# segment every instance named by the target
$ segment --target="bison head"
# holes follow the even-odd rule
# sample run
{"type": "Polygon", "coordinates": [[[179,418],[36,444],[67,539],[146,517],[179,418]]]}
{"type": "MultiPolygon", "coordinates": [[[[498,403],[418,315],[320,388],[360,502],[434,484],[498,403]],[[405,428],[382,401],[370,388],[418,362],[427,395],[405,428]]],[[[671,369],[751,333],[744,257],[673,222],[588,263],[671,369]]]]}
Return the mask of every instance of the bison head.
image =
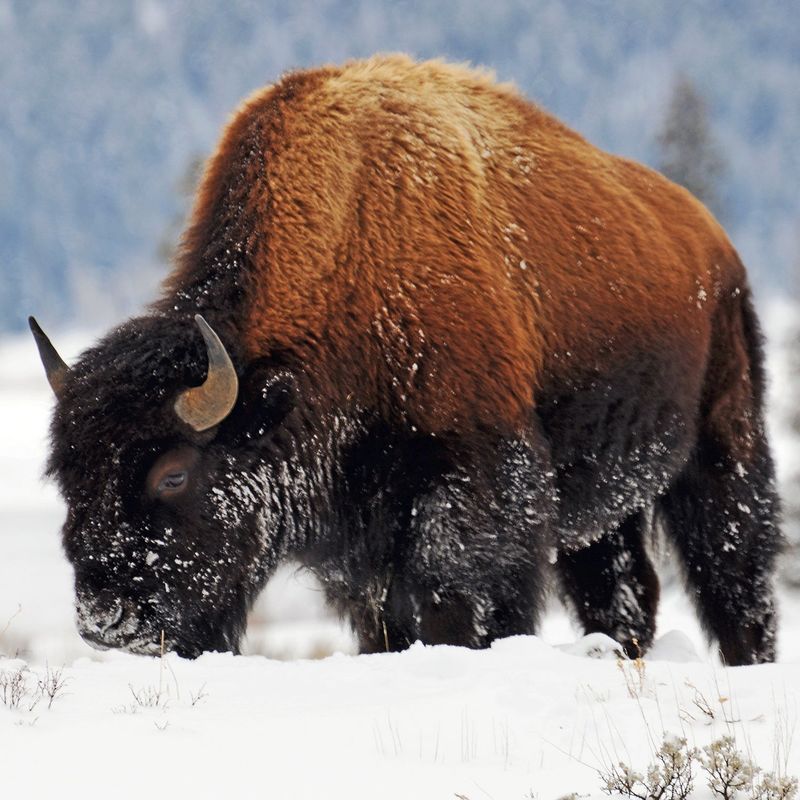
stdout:
{"type": "Polygon", "coordinates": [[[62,544],[75,572],[77,619],[81,635],[94,646],[143,653],[158,653],[163,637],[166,647],[190,658],[206,650],[237,650],[249,605],[279,556],[284,521],[279,493],[281,450],[289,439],[279,433],[292,405],[293,392],[285,371],[251,365],[239,370],[212,328],[199,315],[195,320],[148,316],[131,320],[84,353],[73,367],[68,368],[34,320],[30,322],[57,402],[51,427],[52,448],[47,472],[56,479],[68,506],[62,544]]]}

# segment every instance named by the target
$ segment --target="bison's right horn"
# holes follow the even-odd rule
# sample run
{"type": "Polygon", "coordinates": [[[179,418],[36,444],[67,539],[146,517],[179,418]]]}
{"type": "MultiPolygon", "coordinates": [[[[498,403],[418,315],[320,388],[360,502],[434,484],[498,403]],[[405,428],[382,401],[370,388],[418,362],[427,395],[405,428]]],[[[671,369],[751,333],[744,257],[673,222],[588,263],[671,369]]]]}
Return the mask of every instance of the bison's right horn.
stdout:
{"type": "Polygon", "coordinates": [[[69,369],[47,336],[43,331],[33,316],[29,316],[28,320],[30,328],[34,337],[40,357],[45,370],[47,379],[56,396],[60,394],[67,376],[69,369]]]}
{"type": "Polygon", "coordinates": [[[206,381],[200,386],[183,391],[175,401],[174,408],[179,418],[198,432],[208,430],[223,421],[234,407],[238,393],[238,378],[232,362],[224,346],[217,335],[200,314],[195,314],[195,320],[206,344],[208,360],[208,369],[206,381]]]}

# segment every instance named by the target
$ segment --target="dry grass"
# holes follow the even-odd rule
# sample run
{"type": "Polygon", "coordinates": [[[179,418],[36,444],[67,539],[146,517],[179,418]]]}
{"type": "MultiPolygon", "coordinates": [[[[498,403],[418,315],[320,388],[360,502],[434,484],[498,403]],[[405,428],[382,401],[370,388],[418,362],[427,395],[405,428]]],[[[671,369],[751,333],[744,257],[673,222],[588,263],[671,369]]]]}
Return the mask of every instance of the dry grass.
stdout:
{"type": "Polygon", "coordinates": [[[688,745],[686,739],[665,737],[654,759],[643,772],[638,772],[622,761],[599,770],[603,791],[610,796],[641,800],[689,800],[699,771],[714,796],[724,800],[735,800],[740,794],[749,800],[795,800],[798,795],[798,781],[796,777],[764,770],[738,749],[734,737],[726,735],[715,740],[700,751],[688,745]]]}
{"type": "Polygon", "coordinates": [[[63,695],[68,680],[63,675],[63,668],[51,669],[48,664],[43,673],[33,672],[26,664],[15,669],[9,670],[0,670],[0,701],[7,709],[16,711],[33,712],[41,703],[46,702],[46,710],[51,710],[56,699],[63,695]]]}

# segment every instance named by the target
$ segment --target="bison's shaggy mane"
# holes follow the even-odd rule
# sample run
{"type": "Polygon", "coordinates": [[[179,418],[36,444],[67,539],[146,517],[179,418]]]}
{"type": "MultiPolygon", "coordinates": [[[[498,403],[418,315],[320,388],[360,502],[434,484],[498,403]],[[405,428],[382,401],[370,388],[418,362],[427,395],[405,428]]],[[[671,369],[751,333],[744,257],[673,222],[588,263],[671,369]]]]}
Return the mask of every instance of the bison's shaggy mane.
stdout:
{"type": "Polygon", "coordinates": [[[236,325],[251,358],[282,350],[296,355],[338,403],[348,398],[428,431],[463,430],[481,424],[525,425],[541,391],[565,377],[625,368],[639,349],[673,354],[690,371],[699,371],[706,356],[706,333],[691,353],[673,332],[708,324],[708,307],[744,280],[741,266],[717,223],[689,194],[645,167],[600,151],[507,86],[494,84],[487,74],[438,62],[417,63],[398,55],[295,73],[249,97],[234,115],[206,169],[177,264],[159,307],[218,310],[225,325],[236,325]],[[604,353],[597,341],[613,343],[604,353]],[[659,304],[646,301],[656,291],[659,304]]]}

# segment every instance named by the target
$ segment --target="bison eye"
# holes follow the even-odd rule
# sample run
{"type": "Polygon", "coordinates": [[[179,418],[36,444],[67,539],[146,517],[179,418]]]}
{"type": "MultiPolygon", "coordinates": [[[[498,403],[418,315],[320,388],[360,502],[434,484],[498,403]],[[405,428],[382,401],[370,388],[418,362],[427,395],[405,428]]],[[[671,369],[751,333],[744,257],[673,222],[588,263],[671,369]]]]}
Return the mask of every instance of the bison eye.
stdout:
{"type": "Polygon", "coordinates": [[[179,489],[186,481],[188,477],[188,473],[184,470],[179,472],[171,473],[161,479],[156,490],[159,494],[166,491],[173,491],[179,489]]]}
{"type": "Polygon", "coordinates": [[[152,499],[170,499],[182,494],[191,486],[191,474],[199,460],[199,452],[193,448],[186,446],[180,446],[162,455],[151,467],[147,476],[146,485],[147,492],[152,499]]]}

